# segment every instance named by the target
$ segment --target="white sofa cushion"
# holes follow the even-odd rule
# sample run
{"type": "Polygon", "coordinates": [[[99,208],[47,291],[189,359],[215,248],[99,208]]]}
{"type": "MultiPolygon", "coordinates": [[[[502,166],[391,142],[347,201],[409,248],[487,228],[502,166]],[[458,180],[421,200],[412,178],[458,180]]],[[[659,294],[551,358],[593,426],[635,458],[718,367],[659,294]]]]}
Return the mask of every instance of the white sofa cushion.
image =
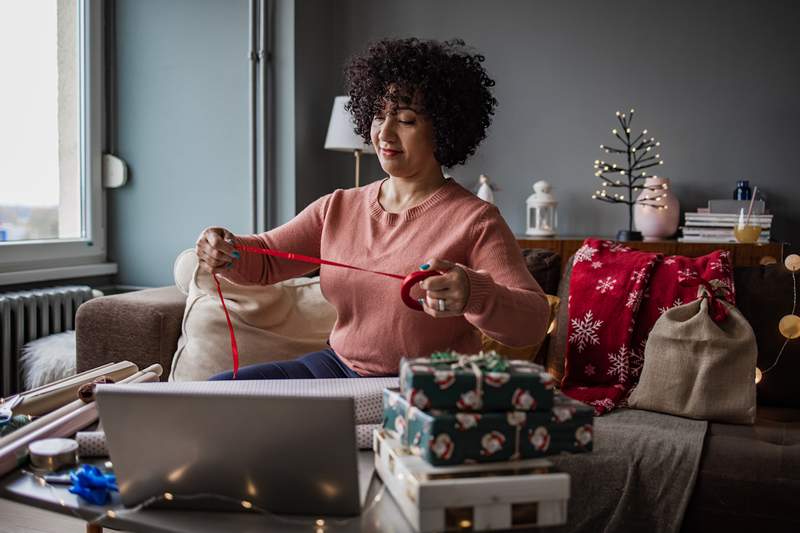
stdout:
{"type": "MultiPolygon", "coordinates": [[[[240,367],[258,363],[291,359],[326,348],[326,342],[336,320],[336,310],[323,297],[318,278],[295,278],[272,286],[250,285],[238,285],[219,276],[220,283],[231,318],[239,349],[240,367]]],[[[194,381],[205,380],[217,373],[232,370],[233,362],[228,328],[212,276],[199,268],[194,250],[185,250],[176,259],[174,270],[176,284],[187,296],[181,335],[173,360],[170,381],[194,381]]]]}

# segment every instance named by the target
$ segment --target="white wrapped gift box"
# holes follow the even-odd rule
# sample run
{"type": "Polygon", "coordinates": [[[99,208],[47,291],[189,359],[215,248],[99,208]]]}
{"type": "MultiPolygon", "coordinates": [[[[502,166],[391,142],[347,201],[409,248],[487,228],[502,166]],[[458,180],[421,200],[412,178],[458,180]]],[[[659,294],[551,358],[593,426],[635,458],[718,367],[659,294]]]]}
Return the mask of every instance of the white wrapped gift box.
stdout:
{"type": "Polygon", "coordinates": [[[566,523],[568,502],[570,491],[570,479],[568,474],[555,471],[551,462],[545,459],[534,459],[511,462],[474,464],[442,467],[435,467],[409,451],[382,429],[374,432],[375,467],[377,472],[407,519],[417,531],[426,532],[470,529],[476,531],[561,525],[566,523]]]}

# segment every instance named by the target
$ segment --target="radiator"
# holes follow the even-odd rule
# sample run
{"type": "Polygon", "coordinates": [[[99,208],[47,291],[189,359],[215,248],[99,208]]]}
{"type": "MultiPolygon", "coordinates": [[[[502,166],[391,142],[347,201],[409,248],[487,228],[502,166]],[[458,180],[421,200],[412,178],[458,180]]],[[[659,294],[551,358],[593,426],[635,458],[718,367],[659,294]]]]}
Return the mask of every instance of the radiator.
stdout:
{"type": "Polygon", "coordinates": [[[90,286],[61,286],[57,287],[0,293],[0,396],[4,397],[20,391],[21,385],[19,360],[21,350],[25,343],[48,335],[74,329],[74,320],[77,307],[94,296],[90,286]]]}

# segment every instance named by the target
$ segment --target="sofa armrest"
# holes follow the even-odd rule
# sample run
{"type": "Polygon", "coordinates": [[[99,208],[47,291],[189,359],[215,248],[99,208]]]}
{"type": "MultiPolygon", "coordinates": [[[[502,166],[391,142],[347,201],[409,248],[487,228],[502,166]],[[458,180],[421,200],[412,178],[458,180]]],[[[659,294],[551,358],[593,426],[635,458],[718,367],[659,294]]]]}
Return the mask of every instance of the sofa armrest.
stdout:
{"type": "Polygon", "coordinates": [[[186,296],[174,286],[170,286],[96,298],[86,302],[77,309],[76,320],[77,371],[81,372],[111,362],[128,360],[143,368],[155,363],[161,364],[164,370],[162,381],[167,379],[180,334],[186,300],[186,296]]]}

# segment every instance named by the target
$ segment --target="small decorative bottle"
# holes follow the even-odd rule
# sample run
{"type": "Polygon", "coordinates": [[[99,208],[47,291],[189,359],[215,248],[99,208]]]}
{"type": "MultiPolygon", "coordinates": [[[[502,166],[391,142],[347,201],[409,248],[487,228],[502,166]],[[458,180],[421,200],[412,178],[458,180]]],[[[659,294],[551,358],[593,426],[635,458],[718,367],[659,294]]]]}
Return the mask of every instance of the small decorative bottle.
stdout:
{"type": "Polygon", "coordinates": [[[733,193],[733,200],[750,200],[752,197],[752,192],[750,188],[748,180],[741,180],[737,182],[737,186],[733,193]]]}

